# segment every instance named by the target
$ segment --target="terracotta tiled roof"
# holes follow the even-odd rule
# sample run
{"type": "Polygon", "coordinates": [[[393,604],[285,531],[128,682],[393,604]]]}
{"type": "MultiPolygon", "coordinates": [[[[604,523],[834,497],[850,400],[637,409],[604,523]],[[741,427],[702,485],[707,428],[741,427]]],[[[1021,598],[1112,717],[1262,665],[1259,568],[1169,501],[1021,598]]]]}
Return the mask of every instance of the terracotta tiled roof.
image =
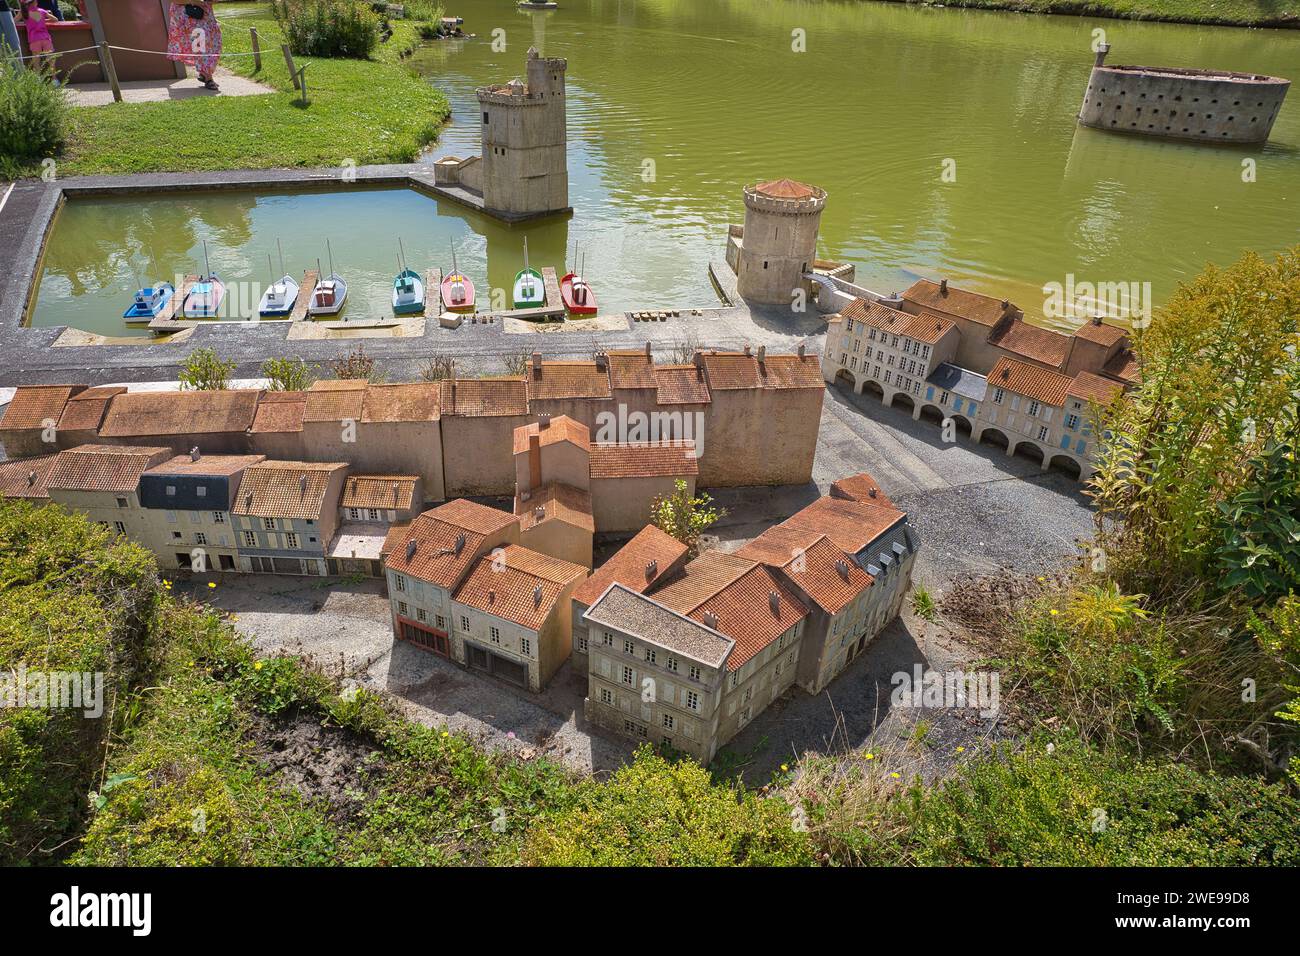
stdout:
{"type": "Polygon", "coordinates": [[[414,500],[418,477],[406,475],[350,475],[345,479],[339,507],[390,509],[406,510],[420,503],[414,500]]]}
{"type": "Polygon", "coordinates": [[[141,474],[151,467],[171,457],[172,449],[161,447],[138,447],[86,444],[59,453],[46,478],[46,488],[79,491],[128,492],[137,488],[141,474]]]}
{"type": "Polygon", "coordinates": [[[609,369],[598,368],[596,361],[543,361],[535,367],[529,360],[525,372],[529,400],[588,398],[607,398],[611,396],[609,369]]]}
{"type": "Polygon", "coordinates": [[[569,442],[584,450],[590,450],[590,432],[586,426],[567,416],[561,415],[550,419],[548,426],[544,428],[537,422],[516,427],[513,431],[513,452],[517,455],[528,451],[531,437],[538,436],[542,447],[561,442],[569,442]]]}
{"type": "Polygon", "coordinates": [[[903,513],[893,508],[862,502],[823,497],[805,507],[782,523],[786,527],[817,532],[826,535],[840,550],[855,556],[903,517],[903,513]]]}
{"type": "Polygon", "coordinates": [[[362,415],[367,388],[366,381],[350,380],[317,382],[304,394],[305,404],[304,422],[320,422],[359,421],[362,415]]]}
{"type": "MultiPolygon", "coordinates": [[[[903,298],[914,306],[931,311],[958,316],[981,325],[992,327],[1007,313],[1000,299],[961,289],[949,285],[944,293],[940,284],[926,279],[920,279],[901,294],[903,298]]],[[[1020,311],[1010,303],[1010,311],[1015,313],[1020,311]]]]}
{"type": "Polygon", "coordinates": [[[19,499],[48,500],[48,493],[46,483],[49,473],[54,465],[58,454],[51,454],[31,458],[11,460],[0,462],[0,496],[19,499]]]}
{"type": "Polygon", "coordinates": [[[516,545],[509,545],[498,554],[481,557],[452,596],[457,602],[515,623],[532,631],[538,631],[545,623],[565,588],[573,582],[586,577],[587,570],[584,566],[542,555],[516,545]]]}
{"type": "Polygon", "coordinates": [[[480,549],[487,537],[502,531],[518,521],[514,515],[460,498],[417,516],[404,531],[391,533],[385,544],[388,554],[386,561],[388,568],[449,590],[455,587],[478,558],[480,549]],[[414,551],[409,551],[412,540],[415,544],[414,551]]]}
{"type": "Polygon", "coordinates": [[[1101,345],[1108,348],[1119,342],[1127,336],[1127,330],[1121,327],[1109,324],[1103,321],[1094,319],[1083,324],[1074,333],[1078,338],[1101,345]]]}
{"type": "Polygon", "coordinates": [[[128,392],[112,398],[100,430],[101,437],[127,438],[136,436],[193,435],[231,433],[244,433],[253,423],[260,393],[255,390],[221,390],[215,391],[149,392],[128,392]]]}
{"type": "Polygon", "coordinates": [[[694,453],[695,443],[690,440],[640,444],[622,443],[593,443],[590,447],[590,477],[594,479],[669,476],[688,476],[698,474],[698,461],[694,453]]]}
{"type": "Polygon", "coordinates": [[[443,416],[490,417],[523,416],[528,414],[528,393],[526,385],[522,378],[500,378],[496,379],[448,379],[441,382],[441,407],[443,416]]]}
{"type": "Polygon", "coordinates": [[[765,387],[781,389],[801,389],[806,388],[823,390],[826,386],[820,370],[820,361],[818,356],[808,353],[802,358],[795,354],[782,354],[774,355],[769,353],[759,365],[761,379],[765,387]]]}
{"type": "Polygon", "coordinates": [[[18,386],[0,421],[0,430],[35,429],[46,427],[45,423],[50,422],[57,424],[70,397],[82,390],[85,386],[67,385],[18,386]]]}
{"type": "Polygon", "coordinates": [[[708,385],[711,390],[749,389],[763,387],[756,357],[742,352],[710,352],[697,353],[702,360],[708,385]]]}
{"type": "Polygon", "coordinates": [[[876,481],[869,473],[864,472],[839,479],[832,483],[830,490],[831,497],[849,500],[864,501],[886,507],[893,507],[893,503],[876,481]]]}
{"type": "Polygon", "coordinates": [[[786,178],[757,183],[753,188],[756,193],[773,198],[790,199],[804,199],[813,197],[816,193],[813,187],[803,183],[786,178]]]}
{"type": "Polygon", "coordinates": [[[1012,320],[1002,323],[988,338],[989,344],[1023,357],[1058,369],[1063,365],[1069,352],[1070,337],[1048,329],[1032,325],[1021,320],[1012,320]]]}
{"type": "Polygon", "coordinates": [[[676,564],[687,552],[686,545],[652,525],[648,525],[628,542],[574,591],[572,599],[589,606],[613,583],[617,582],[634,591],[641,593],[652,588],[666,577],[676,571],[676,564]],[[654,561],[653,572],[647,567],[654,561]]]}
{"type": "Polygon", "coordinates": [[[1140,368],[1135,353],[1130,349],[1121,349],[1105,363],[1101,371],[1106,376],[1114,378],[1129,384],[1136,383],[1140,376],[1140,368]]]}
{"type": "Polygon", "coordinates": [[[703,404],[711,402],[711,396],[703,370],[693,365],[656,366],[655,377],[657,385],[657,403],[661,405],[684,404],[703,404]]]}
{"type": "Polygon", "coordinates": [[[1067,390],[1067,396],[1080,398],[1086,402],[1094,401],[1103,405],[1109,404],[1123,389],[1122,385],[1089,372],[1080,372],[1074,378],[1067,390]]]}
{"type": "Polygon", "coordinates": [[[873,578],[853,561],[850,555],[834,545],[826,535],[800,529],[778,526],[768,530],[738,551],[737,555],[779,568],[806,596],[829,614],[837,614],[873,583],[873,578]]]}
{"type": "Polygon", "coordinates": [[[794,592],[767,567],[756,564],[688,614],[691,619],[717,630],[735,641],[735,648],[727,660],[727,670],[736,670],[807,616],[807,609],[794,592]]]}
{"type": "Polygon", "coordinates": [[[519,517],[521,530],[529,530],[547,521],[559,521],[594,533],[595,527],[592,515],[591,497],[588,492],[563,483],[551,482],[531,490],[526,499],[517,494],[514,504],[514,511],[519,517]]]}
{"type": "Polygon", "coordinates": [[[412,521],[396,521],[389,527],[383,544],[381,548],[381,554],[386,557],[401,543],[405,542],[412,521]]]}
{"type": "Polygon", "coordinates": [[[232,513],[262,517],[319,520],[327,509],[337,508],[337,501],[326,501],[331,479],[348,467],[346,463],[326,463],[287,461],[264,461],[245,470],[232,513]]]}
{"type": "Polygon", "coordinates": [[[252,433],[278,433],[301,432],[306,413],[306,392],[296,391],[294,392],[265,392],[259,402],[251,429],[252,433]]]}
{"type": "Polygon", "coordinates": [[[112,398],[127,391],[123,386],[92,387],[72,396],[64,407],[58,423],[58,430],[63,432],[76,431],[98,432],[105,413],[112,398]]]}
{"type": "Polygon", "coordinates": [[[688,563],[683,570],[650,593],[654,600],[680,613],[688,615],[702,604],[756,565],[755,561],[717,550],[710,550],[688,563]]]}
{"type": "Polygon", "coordinates": [[[366,422],[423,422],[434,421],[439,418],[440,388],[434,381],[392,385],[371,385],[366,389],[361,421],[366,422]]]}
{"type": "Polygon", "coordinates": [[[322,379],[314,382],[309,386],[309,391],[364,391],[370,386],[367,379],[351,378],[353,379],[322,379]]]}
{"type": "Polygon", "coordinates": [[[956,326],[952,321],[931,313],[916,315],[887,307],[878,303],[858,298],[842,310],[841,315],[865,325],[930,344],[935,343],[956,326]]]}
{"type": "Polygon", "coordinates": [[[196,461],[188,454],[175,456],[148,469],[146,473],[158,475],[230,476],[263,461],[266,456],[260,455],[203,455],[196,461]]]}
{"type": "Polygon", "coordinates": [[[609,372],[611,387],[617,389],[656,388],[658,384],[653,359],[642,350],[635,351],[612,351],[608,353],[609,372]]]}
{"type": "Polygon", "coordinates": [[[991,390],[1001,388],[1055,407],[1062,406],[1072,381],[1069,376],[1034,366],[1006,357],[998,359],[988,375],[988,385],[991,390]]]}

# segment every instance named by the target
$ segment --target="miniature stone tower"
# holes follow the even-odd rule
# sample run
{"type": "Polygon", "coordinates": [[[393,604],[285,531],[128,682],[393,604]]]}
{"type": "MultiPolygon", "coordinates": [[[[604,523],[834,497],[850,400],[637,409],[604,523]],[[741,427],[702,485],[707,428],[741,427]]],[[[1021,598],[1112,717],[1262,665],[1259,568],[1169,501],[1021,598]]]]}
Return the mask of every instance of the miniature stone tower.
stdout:
{"type": "Polygon", "coordinates": [[[482,117],[482,193],[486,211],[508,219],[568,210],[567,139],[565,85],[566,59],[540,57],[535,47],[528,50],[525,83],[517,79],[503,85],[477,89],[482,117]]]}
{"type": "Polygon", "coordinates": [[[807,286],[803,274],[812,270],[815,257],[820,217],[827,195],[824,189],[785,179],[749,185],[744,190],[745,220],[736,266],[737,292],[747,302],[790,306],[796,290],[807,286]]]}

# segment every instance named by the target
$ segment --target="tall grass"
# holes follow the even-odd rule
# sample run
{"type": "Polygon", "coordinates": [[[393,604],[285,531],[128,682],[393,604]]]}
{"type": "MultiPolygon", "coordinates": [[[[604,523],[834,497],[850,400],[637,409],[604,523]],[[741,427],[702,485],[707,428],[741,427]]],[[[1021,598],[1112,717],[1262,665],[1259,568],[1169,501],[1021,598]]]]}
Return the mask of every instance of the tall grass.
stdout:
{"type": "Polygon", "coordinates": [[[381,41],[381,17],[370,9],[368,5],[347,0],[274,0],[273,10],[294,55],[339,58],[368,59],[381,41]]]}
{"type": "Polygon", "coordinates": [[[22,67],[16,58],[6,57],[0,63],[0,177],[15,178],[43,159],[54,156],[65,144],[68,107],[64,90],[55,86],[43,75],[22,67]]]}

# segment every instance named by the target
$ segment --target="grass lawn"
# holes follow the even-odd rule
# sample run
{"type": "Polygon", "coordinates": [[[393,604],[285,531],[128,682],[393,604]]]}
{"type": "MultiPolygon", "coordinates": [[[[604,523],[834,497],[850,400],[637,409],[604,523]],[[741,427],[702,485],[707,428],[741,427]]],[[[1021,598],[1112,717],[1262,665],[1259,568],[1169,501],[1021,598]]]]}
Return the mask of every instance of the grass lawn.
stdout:
{"type": "Polygon", "coordinates": [[[251,57],[229,58],[222,63],[226,68],[276,88],[276,93],[244,97],[199,97],[183,101],[115,104],[71,110],[70,142],[59,162],[59,175],[337,165],[351,159],[358,164],[415,161],[424,146],[434,141],[450,110],[445,96],[399,61],[419,42],[416,24],[393,20],[394,35],[376,52],[374,60],[297,58],[298,64],[311,63],[307,70],[309,106],[301,106],[280,51],[281,33],[266,4],[220,3],[216,9],[223,22],[223,47],[228,54],[251,51],[250,27],[256,27],[261,38],[262,70],[254,74],[251,57]]]}
{"type": "MultiPolygon", "coordinates": [[[[1300,0],[942,0],[946,6],[1005,9],[1027,12],[1197,23],[1254,26],[1281,26],[1300,27],[1300,0]]],[[[896,0],[900,2],[933,4],[936,0],[896,0]]]]}

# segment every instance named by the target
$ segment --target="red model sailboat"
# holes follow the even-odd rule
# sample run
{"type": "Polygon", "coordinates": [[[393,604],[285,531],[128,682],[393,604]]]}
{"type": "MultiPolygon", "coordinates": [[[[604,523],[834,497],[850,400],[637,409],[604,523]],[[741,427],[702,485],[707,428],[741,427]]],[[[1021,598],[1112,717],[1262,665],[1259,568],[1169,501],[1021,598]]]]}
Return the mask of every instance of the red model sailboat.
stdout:
{"type": "Polygon", "coordinates": [[[458,270],[453,246],[452,250],[453,262],[453,268],[450,274],[445,277],[441,284],[441,296],[445,310],[453,312],[473,312],[475,308],[475,289],[472,281],[458,270]]]}
{"type": "Polygon", "coordinates": [[[589,315],[597,313],[597,303],[594,293],[583,277],[580,266],[577,272],[570,272],[563,276],[560,282],[560,289],[563,303],[568,312],[577,315],[589,315]]]}

